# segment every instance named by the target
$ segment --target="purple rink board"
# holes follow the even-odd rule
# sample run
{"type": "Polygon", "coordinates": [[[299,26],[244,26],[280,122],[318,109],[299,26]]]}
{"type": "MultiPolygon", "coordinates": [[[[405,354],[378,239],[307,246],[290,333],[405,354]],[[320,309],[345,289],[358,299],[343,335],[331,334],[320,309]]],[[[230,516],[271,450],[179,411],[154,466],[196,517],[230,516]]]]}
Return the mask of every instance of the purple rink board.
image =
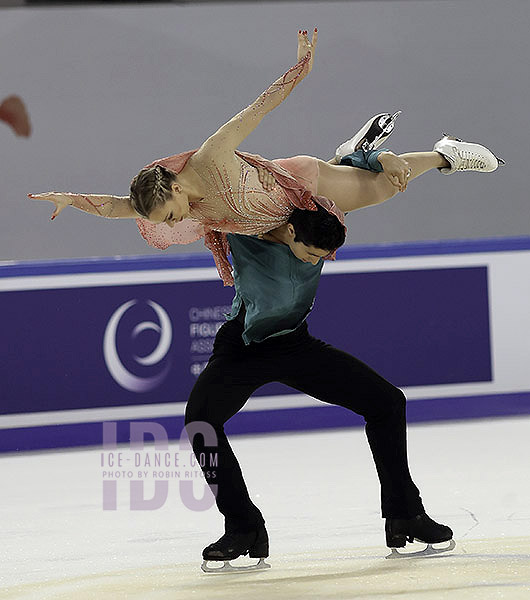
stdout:
{"type": "MultiPolygon", "coordinates": [[[[223,320],[234,292],[211,280],[159,284],[5,292],[2,296],[3,313],[6,317],[3,334],[10,341],[8,353],[1,366],[4,385],[3,414],[145,404],[185,402],[198,374],[208,359],[216,330],[223,320]],[[163,319],[169,323],[167,349],[154,364],[141,364],[137,358],[155,354],[164,334],[163,319]]],[[[426,385],[486,381],[491,381],[491,362],[486,267],[366,273],[349,273],[322,277],[316,305],[308,321],[312,334],[360,358],[398,386],[426,385]]],[[[279,384],[270,384],[260,389],[256,395],[271,395],[300,392],[279,384]]]]}
{"type": "MultiPolygon", "coordinates": [[[[3,387],[0,415],[34,414],[41,412],[185,403],[196,378],[207,361],[216,332],[230,306],[233,288],[224,288],[219,281],[203,281],[68,287],[64,288],[2,291],[4,352],[0,366],[3,387]]],[[[487,265],[480,266],[329,274],[323,275],[313,311],[308,320],[310,333],[360,358],[399,387],[492,381],[487,265]]],[[[239,433],[295,430],[362,425],[362,419],[340,407],[325,406],[242,412],[227,423],[227,432],[239,433]]],[[[212,266],[211,259],[166,256],[161,259],[67,261],[63,263],[24,264],[2,267],[0,277],[30,278],[36,275],[52,275],[119,272],[212,266]]],[[[409,421],[454,419],[529,412],[526,394],[507,394],[502,397],[420,399],[409,403],[409,421]]],[[[0,451],[9,451],[102,444],[101,421],[1,429],[0,451]]],[[[165,425],[170,440],[180,436],[183,417],[136,418],[165,425]]],[[[257,391],[255,397],[299,393],[280,384],[270,384],[257,391]]],[[[129,418],[118,425],[118,442],[127,442],[129,418]]]]}

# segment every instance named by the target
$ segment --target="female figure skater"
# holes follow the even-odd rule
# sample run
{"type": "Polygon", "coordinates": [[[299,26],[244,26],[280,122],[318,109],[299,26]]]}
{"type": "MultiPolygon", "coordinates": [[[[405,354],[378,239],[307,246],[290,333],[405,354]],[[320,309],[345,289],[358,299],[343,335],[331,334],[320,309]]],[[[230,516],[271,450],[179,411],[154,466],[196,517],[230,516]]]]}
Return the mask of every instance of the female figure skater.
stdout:
{"type": "MultiPolygon", "coordinates": [[[[113,218],[135,218],[141,233],[150,245],[163,249],[174,243],[190,243],[204,236],[205,244],[212,252],[219,272],[226,285],[233,285],[226,232],[260,235],[285,224],[294,208],[316,210],[315,202],[343,220],[343,213],[386,201],[400,191],[405,191],[409,181],[434,168],[452,172],[459,170],[494,171],[498,165],[497,158],[485,147],[446,137],[436,143],[433,152],[408,153],[398,156],[388,151],[373,151],[365,157],[372,168],[378,168],[378,173],[325,162],[314,157],[302,156],[270,161],[258,156],[237,151],[238,146],[258,125],[265,115],[277,107],[308,74],[312,68],[317,37],[316,28],[310,42],[305,31],[298,31],[298,62],[258,97],[252,104],[236,115],[205,141],[199,149],[157,160],[140,171],[131,183],[130,196],[126,197],[53,193],[28,195],[32,198],[52,200],[56,207],[52,219],[67,205],[101,216],[113,218]],[[273,176],[275,185],[262,184],[265,170],[273,176]]],[[[348,159],[339,152],[338,159],[348,159]]],[[[347,142],[338,148],[348,147],[347,142]]]]}

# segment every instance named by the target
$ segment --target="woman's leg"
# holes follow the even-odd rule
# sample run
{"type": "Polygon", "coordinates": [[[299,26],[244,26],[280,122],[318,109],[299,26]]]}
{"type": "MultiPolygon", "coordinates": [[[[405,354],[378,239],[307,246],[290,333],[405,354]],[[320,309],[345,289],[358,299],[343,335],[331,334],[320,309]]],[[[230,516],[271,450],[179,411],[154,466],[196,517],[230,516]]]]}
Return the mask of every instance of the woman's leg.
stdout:
{"type": "MultiPolygon", "coordinates": [[[[319,160],[318,194],[326,197],[333,201],[343,212],[348,212],[372,205],[381,203],[391,198],[398,193],[399,189],[391,183],[384,173],[375,173],[367,170],[341,165],[335,165],[319,160]]],[[[448,164],[445,158],[437,152],[416,152],[398,155],[408,162],[411,170],[410,181],[430,170],[447,166],[448,164]]]]}

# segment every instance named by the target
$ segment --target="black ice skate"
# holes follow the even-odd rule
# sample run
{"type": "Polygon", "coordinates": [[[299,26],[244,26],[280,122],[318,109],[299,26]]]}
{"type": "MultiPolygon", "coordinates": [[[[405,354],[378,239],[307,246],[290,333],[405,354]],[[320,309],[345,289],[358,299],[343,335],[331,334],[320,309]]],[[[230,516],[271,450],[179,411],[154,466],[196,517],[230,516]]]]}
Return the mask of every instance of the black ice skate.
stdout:
{"type": "Polygon", "coordinates": [[[448,526],[436,523],[425,512],[410,519],[401,519],[387,518],[385,527],[386,539],[386,545],[393,550],[386,558],[393,558],[431,555],[449,551],[454,549],[456,545],[453,539],[453,532],[448,526]],[[428,544],[424,550],[411,553],[402,553],[397,551],[397,548],[404,548],[407,542],[411,543],[415,540],[428,544]],[[436,543],[449,542],[447,546],[440,548],[432,547],[436,543]]]}
{"type": "Polygon", "coordinates": [[[353,137],[342,144],[336,149],[335,158],[339,165],[342,158],[361,149],[366,152],[377,149],[390,135],[394,129],[396,119],[400,115],[402,111],[398,111],[393,114],[387,113],[383,113],[376,115],[369,119],[357,133],[353,137]]]}
{"type": "Polygon", "coordinates": [[[259,530],[255,530],[247,532],[230,531],[226,533],[216,542],[206,547],[203,551],[203,561],[201,568],[204,572],[209,573],[244,572],[270,568],[272,566],[263,560],[269,555],[269,542],[267,532],[263,525],[259,530]],[[229,561],[248,554],[250,558],[260,558],[257,564],[246,566],[232,566],[229,561]],[[207,563],[211,561],[224,562],[223,567],[209,567],[207,563]]]}

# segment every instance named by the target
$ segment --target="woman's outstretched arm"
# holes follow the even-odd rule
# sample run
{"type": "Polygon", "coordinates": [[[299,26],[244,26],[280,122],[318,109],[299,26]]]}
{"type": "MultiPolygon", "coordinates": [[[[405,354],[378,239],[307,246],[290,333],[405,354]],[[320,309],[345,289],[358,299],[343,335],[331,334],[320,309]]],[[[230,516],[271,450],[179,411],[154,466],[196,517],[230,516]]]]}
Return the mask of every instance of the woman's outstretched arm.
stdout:
{"type": "Polygon", "coordinates": [[[317,41],[317,29],[315,29],[310,43],[306,31],[298,31],[298,62],[261,94],[253,103],[236,115],[202,144],[199,152],[211,150],[235,150],[240,144],[259,124],[265,115],[278,106],[307,75],[311,71],[314,57],[314,51],[317,41]]]}
{"type": "Polygon", "coordinates": [[[51,217],[51,220],[55,219],[62,210],[67,206],[72,206],[84,212],[103,217],[110,218],[138,218],[140,217],[131,206],[129,196],[97,195],[51,192],[39,194],[28,194],[28,197],[38,200],[47,200],[55,203],[55,209],[51,217]]]}

